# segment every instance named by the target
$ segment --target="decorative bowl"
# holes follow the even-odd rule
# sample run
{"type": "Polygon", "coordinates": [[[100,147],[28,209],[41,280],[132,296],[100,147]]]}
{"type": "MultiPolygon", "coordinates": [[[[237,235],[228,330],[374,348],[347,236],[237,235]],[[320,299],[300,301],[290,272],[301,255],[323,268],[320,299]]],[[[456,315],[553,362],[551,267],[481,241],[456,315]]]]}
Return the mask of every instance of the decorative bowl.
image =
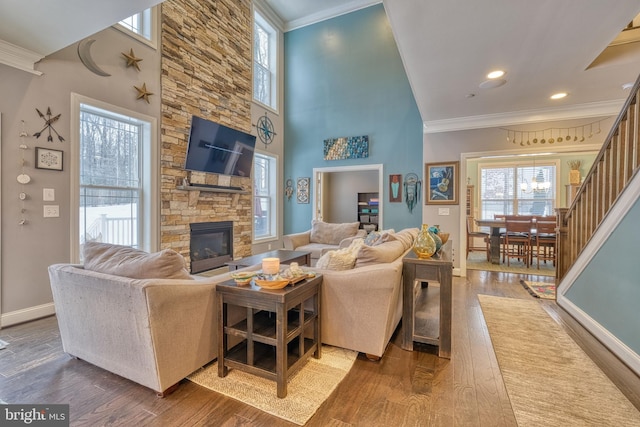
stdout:
{"type": "Polygon", "coordinates": [[[246,271],[244,272],[230,273],[230,277],[233,278],[236,283],[240,285],[245,285],[249,284],[256,273],[254,272],[246,271]]]}
{"type": "Polygon", "coordinates": [[[287,286],[291,281],[287,279],[280,279],[272,280],[260,279],[256,278],[254,281],[256,285],[262,288],[267,289],[281,289],[287,286]]]}
{"type": "Polygon", "coordinates": [[[442,241],[443,246],[448,240],[451,233],[445,232],[439,232],[438,235],[442,241]]]}

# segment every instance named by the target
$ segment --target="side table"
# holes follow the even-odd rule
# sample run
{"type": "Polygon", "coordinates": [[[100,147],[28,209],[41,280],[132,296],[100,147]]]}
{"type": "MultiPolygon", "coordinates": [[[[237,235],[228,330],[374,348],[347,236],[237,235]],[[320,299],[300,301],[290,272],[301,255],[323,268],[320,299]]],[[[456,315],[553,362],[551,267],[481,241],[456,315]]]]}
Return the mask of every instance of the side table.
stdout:
{"type": "Polygon", "coordinates": [[[252,281],[250,285],[238,285],[233,280],[222,282],[216,286],[218,317],[219,346],[218,351],[218,377],[225,377],[230,367],[277,381],[277,397],[282,398],[287,396],[287,380],[290,375],[301,367],[312,354],[316,358],[321,358],[321,329],[320,308],[322,276],[318,275],[278,290],[262,289],[252,281]],[[232,325],[228,324],[227,308],[229,304],[246,308],[246,319],[232,325]],[[228,347],[230,336],[239,337],[242,341],[231,348],[228,347]]]}
{"type": "Polygon", "coordinates": [[[402,328],[402,349],[412,351],[414,341],[427,344],[438,346],[438,357],[450,358],[451,354],[452,289],[452,274],[453,264],[451,258],[451,242],[447,242],[443,247],[440,253],[428,259],[419,259],[412,250],[403,259],[403,305],[402,328]],[[430,287],[432,282],[438,282],[440,286],[439,293],[439,308],[438,331],[415,331],[416,295],[421,287],[416,285],[416,280],[428,282],[430,287]]]}

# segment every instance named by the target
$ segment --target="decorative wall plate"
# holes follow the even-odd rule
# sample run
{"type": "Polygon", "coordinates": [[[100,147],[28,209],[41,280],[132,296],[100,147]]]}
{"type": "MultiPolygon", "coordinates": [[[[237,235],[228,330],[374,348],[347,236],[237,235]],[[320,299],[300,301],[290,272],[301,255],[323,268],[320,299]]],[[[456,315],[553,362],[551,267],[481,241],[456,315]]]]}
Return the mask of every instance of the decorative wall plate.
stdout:
{"type": "Polygon", "coordinates": [[[23,173],[17,176],[17,181],[21,184],[27,184],[31,181],[31,177],[28,175],[23,173]]]}

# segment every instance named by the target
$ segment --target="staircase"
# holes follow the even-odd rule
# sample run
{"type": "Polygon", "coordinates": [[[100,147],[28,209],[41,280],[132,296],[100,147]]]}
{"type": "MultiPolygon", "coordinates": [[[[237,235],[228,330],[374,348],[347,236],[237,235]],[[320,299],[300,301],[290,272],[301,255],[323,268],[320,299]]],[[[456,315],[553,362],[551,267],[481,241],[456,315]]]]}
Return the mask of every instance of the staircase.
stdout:
{"type": "Polygon", "coordinates": [[[578,191],[570,207],[558,209],[558,218],[559,230],[557,243],[558,251],[556,274],[557,283],[559,284],[587,246],[598,228],[606,218],[614,205],[619,199],[640,167],[640,104],[638,100],[640,88],[640,75],[631,92],[584,181],[578,191]]]}

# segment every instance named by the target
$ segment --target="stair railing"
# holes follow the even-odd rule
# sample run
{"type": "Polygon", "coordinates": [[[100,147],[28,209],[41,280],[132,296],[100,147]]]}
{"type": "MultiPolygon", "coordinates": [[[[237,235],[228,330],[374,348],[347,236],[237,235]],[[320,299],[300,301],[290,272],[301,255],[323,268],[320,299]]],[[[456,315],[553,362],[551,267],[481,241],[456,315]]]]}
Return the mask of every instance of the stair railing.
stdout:
{"type": "Polygon", "coordinates": [[[571,205],[567,208],[558,209],[557,257],[556,276],[558,283],[577,259],[622,192],[640,167],[640,129],[639,125],[640,111],[640,75],[634,85],[629,96],[603,144],[594,162],[579,189],[571,205]]]}

